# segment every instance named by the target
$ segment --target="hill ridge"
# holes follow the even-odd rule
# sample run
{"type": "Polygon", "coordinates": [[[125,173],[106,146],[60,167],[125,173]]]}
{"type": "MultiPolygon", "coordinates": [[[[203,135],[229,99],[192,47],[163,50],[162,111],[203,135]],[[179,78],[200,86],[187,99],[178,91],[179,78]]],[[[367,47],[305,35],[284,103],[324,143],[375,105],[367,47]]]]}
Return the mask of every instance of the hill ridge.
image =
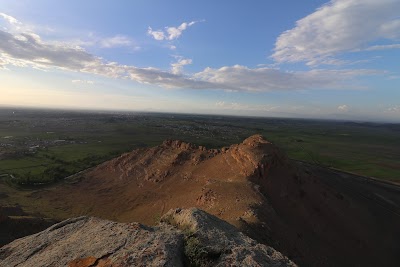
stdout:
{"type": "Polygon", "coordinates": [[[290,160],[280,148],[259,135],[253,135],[240,143],[219,149],[210,149],[177,140],[168,140],[155,147],[137,149],[106,162],[82,174],[75,183],[60,185],[50,190],[45,190],[35,193],[35,197],[47,201],[59,212],[65,212],[66,216],[85,214],[122,222],[138,221],[149,225],[156,224],[165,212],[171,209],[197,207],[234,225],[259,242],[269,245],[279,250],[300,265],[311,266],[353,266],[359,264],[366,266],[382,265],[393,266],[400,260],[395,252],[399,247],[400,230],[395,226],[400,224],[400,219],[385,209],[375,199],[382,200],[378,196],[367,199],[361,196],[377,193],[395,203],[399,203],[398,196],[383,187],[378,193],[376,188],[345,175],[331,170],[290,160]],[[367,193],[359,194],[360,188],[366,188],[367,193]]]}

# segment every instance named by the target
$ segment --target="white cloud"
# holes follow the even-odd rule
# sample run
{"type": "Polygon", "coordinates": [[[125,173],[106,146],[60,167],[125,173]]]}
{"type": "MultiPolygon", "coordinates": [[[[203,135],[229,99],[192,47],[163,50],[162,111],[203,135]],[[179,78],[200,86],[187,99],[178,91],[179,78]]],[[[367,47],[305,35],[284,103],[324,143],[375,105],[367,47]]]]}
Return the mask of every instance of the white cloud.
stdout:
{"type": "Polygon", "coordinates": [[[365,51],[373,51],[378,50],[395,49],[400,49],[400,44],[394,44],[390,45],[379,45],[371,46],[365,49],[365,51]]]}
{"type": "Polygon", "coordinates": [[[215,103],[215,105],[218,109],[229,110],[248,111],[273,111],[277,110],[280,106],[262,105],[252,105],[244,104],[236,102],[231,102],[219,101],[215,103]]]}
{"type": "Polygon", "coordinates": [[[89,85],[95,84],[95,82],[91,80],[81,80],[78,79],[70,81],[75,84],[91,84],[89,85]]]}
{"type": "Polygon", "coordinates": [[[171,70],[173,74],[181,74],[182,71],[184,66],[192,64],[192,59],[178,58],[178,61],[174,63],[171,64],[171,70]]]}
{"type": "Polygon", "coordinates": [[[117,36],[102,39],[100,42],[100,46],[104,48],[109,48],[127,46],[133,46],[133,42],[129,37],[121,35],[115,35],[117,36]]]}
{"type": "Polygon", "coordinates": [[[147,33],[150,35],[156,40],[160,41],[166,39],[164,32],[160,30],[156,31],[153,31],[151,27],[148,27],[148,29],[147,33]]]}
{"type": "Polygon", "coordinates": [[[214,104],[218,107],[222,107],[225,106],[225,101],[219,101],[214,104]]]}
{"type": "Polygon", "coordinates": [[[89,36],[83,39],[77,39],[69,40],[68,43],[81,47],[96,47],[108,49],[111,48],[115,48],[126,47],[130,48],[134,51],[137,51],[141,49],[141,48],[134,39],[131,38],[127,36],[119,34],[111,37],[105,37],[95,36],[94,34],[90,34],[89,36]]]}
{"type": "Polygon", "coordinates": [[[166,31],[168,34],[168,40],[173,40],[179,38],[184,30],[185,30],[190,26],[194,25],[196,23],[193,21],[189,23],[185,22],[183,22],[180,26],[176,27],[168,27],[167,26],[166,31]]]}
{"type": "Polygon", "coordinates": [[[337,108],[338,111],[342,112],[346,112],[350,109],[349,108],[348,106],[344,104],[345,105],[339,105],[337,108]]]}
{"type": "Polygon", "coordinates": [[[49,31],[49,27],[40,27],[38,26],[34,27],[31,25],[24,24],[14,17],[10,15],[4,13],[0,13],[0,29],[2,28],[7,31],[10,32],[16,33],[22,31],[27,32],[31,32],[32,34],[33,28],[39,29],[42,31],[49,31]]]}
{"type": "MultiPolygon", "coordinates": [[[[30,32],[24,32],[12,33],[0,30],[0,66],[5,69],[8,65],[21,67],[48,68],[58,68],[73,71],[100,75],[113,78],[128,79],[141,83],[155,85],[167,88],[212,89],[217,89],[239,91],[264,91],[287,90],[324,89],[355,89],[348,82],[360,76],[381,74],[374,70],[318,70],[289,72],[266,67],[256,68],[250,68],[238,65],[222,67],[218,69],[208,68],[191,75],[181,75],[183,66],[191,64],[192,60],[178,57],[177,62],[172,64],[170,72],[154,68],[141,68],[134,66],[124,65],[114,62],[108,62],[89,53],[81,47],[59,42],[45,42],[37,34],[30,32]]],[[[185,27],[191,26],[189,22],[185,27]]]]}
{"type": "Polygon", "coordinates": [[[324,64],[330,64],[329,61],[335,56],[341,53],[348,52],[365,48],[370,42],[382,39],[393,40],[400,38],[400,20],[399,15],[400,5],[400,1],[396,0],[331,0],[328,4],[324,5],[311,14],[296,22],[296,26],[292,29],[284,32],[277,39],[272,57],[276,62],[307,62],[311,65],[324,64]]]}
{"type": "Polygon", "coordinates": [[[218,89],[238,91],[270,91],[293,90],[318,89],[356,89],[345,82],[363,75],[371,75],[379,73],[369,70],[316,70],[301,72],[286,72],[278,70],[265,68],[252,69],[239,65],[217,69],[208,68],[191,76],[185,76],[153,68],[141,68],[130,66],[120,65],[116,63],[104,63],[100,64],[93,64],[81,70],[90,73],[102,75],[115,78],[126,78],[140,83],[156,85],[167,88],[209,89],[218,89]]]}
{"type": "MultiPolygon", "coordinates": [[[[103,48],[109,48],[129,46],[136,51],[142,49],[136,43],[133,39],[127,36],[120,34],[110,37],[103,37],[97,36],[93,33],[90,33],[87,38],[83,40],[79,39],[70,41],[70,47],[74,47],[83,46],[83,47],[96,46],[103,48]]],[[[48,27],[28,25],[23,24],[15,18],[9,15],[0,12],[0,18],[3,18],[9,27],[5,27],[3,30],[10,33],[14,34],[15,38],[19,39],[22,41],[26,41],[24,35],[29,34],[27,35],[36,36],[37,41],[40,41],[40,37],[33,32],[39,30],[42,32],[54,31],[48,27]]],[[[56,45],[57,41],[52,44],[56,45]]],[[[58,44],[63,45],[63,42],[58,44]]]]}
{"type": "Polygon", "coordinates": [[[11,16],[4,13],[0,13],[0,17],[7,21],[10,24],[15,24],[13,25],[20,24],[20,22],[15,18],[11,16]]]}
{"type": "Polygon", "coordinates": [[[5,60],[1,54],[0,55],[0,70],[7,70],[9,69],[5,66],[9,64],[8,61],[5,60]]]}
{"type": "Polygon", "coordinates": [[[288,72],[270,68],[256,68],[252,69],[244,66],[236,65],[235,66],[225,67],[218,69],[207,68],[203,71],[195,74],[194,77],[200,80],[209,82],[222,89],[228,89],[242,91],[267,91],[282,90],[321,89],[327,88],[332,89],[355,88],[346,83],[358,76],[378,74],[378,72],[371,70],[316,70],[306,71],[288,72]]]}
{"type": "Polygon", "coordinates": [[[390,107],[385,111],[392,113],[399,113],[400,115],[400,106],[392,106],[394,107],[390,107]]]}
{"type": "Polygon", "coordinates": [[[198,22],[194,21],[191,21],[193,22],[184,22],[180,25],[177,27],[165,27],[165,30],[155,30],[155,31],[150,27],[148,27],[148,29],[147,33],[152,36],[155,40],[161,41],[163,40],[167,40],[171,41],[177,39],[182,35],[183,31],[187,29],[189,27],[198,22]]]}
{"type": "Polygon", "coordinates": [[[33,33],[21,33],[16,35],[0,30],[0,52],[2,56],[2,59],[10,64],[19,65],[40,65],[41,67],[48,66],[71,69],[77,69],[82,68],[87,64],[96,60],[96,58],[81,48],[77,47],[72,47],[64,44],[54,43],[55,44],[42,42],[39,36],[33,33]]]}

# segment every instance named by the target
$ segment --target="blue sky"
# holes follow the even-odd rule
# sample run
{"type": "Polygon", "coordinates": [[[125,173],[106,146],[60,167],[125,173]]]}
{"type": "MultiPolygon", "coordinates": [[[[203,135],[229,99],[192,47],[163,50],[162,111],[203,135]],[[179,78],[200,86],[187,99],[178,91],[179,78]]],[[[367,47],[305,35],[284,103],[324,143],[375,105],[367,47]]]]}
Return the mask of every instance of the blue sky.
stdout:
{"type": "Polygon", "coordinates": [[[282,117],[322,118],[400,122],[400,0],[264,1],[154,1],[150,0],[126,1],[74,1],[26,0],[12,1],[0,0],[0,105],[15,106],[174,112],[282,117]]]}

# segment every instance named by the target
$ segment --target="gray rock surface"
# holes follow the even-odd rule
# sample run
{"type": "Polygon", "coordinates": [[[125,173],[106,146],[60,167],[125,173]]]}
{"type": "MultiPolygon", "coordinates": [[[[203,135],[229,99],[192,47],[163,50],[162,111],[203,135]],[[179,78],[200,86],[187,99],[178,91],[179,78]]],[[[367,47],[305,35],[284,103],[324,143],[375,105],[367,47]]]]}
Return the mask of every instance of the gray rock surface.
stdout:
{"type": "Polygon", "coordinates": [[[16,240],[0,249],[0,266],[5,267],[19,266],[23,267],[42,266],[68,266],[72,267],[85,266],[182,266],[183,238],[179,231],[169,226],[164,226],[152,228],[144,226],[138,223],[132,223],[128,224],[109,221],[91,217],[78,217],[80,218],[69,219],[55,225],[37,234],[16,240]]]}
{"type": "Polygon", "coordinates": [[[162,217],[161,221],[174,226],[181,230],[185,235],[185,253],[191,263],[202,266],[277,266],[297,266],[279,252],[272,248],[257,242],[240,232],[235,227],[220,219],[197,208],[183,209],[179,209],[171,210],[162,217]]]}
{"type": "Polygon", "coordinates": [[[118,223],[91,217],[80,217],[66,220],[36,234],[16,240],[0,249],[0,266],[68,266],[72,267],[107,266],[297,266],[280,253],[269,247],[258,243],[241,233],[233,226],[199,209],[193,208],[184,210],[178,209],[169,211],[161,220],[160,226],[152,227],[147,227],[138,223],[118,223]]]}

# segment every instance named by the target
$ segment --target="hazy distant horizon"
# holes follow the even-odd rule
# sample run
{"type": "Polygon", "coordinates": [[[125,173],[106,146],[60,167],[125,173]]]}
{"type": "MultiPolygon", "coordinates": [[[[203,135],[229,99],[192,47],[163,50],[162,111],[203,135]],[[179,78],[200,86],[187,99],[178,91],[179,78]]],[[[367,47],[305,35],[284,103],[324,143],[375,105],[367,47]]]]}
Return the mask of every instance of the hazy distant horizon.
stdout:
{"type": "Polygon", "coordinates": [[[400,0],[376,0],[254,1],[250,3],[239,1],[190,1],[176,0],[95,2],[91,1],[14,1],[0,0],[0,105],[8,105],[80,109],[137,110],[160,112],[220,114],[242,116],[315,118],[349,120],[400,121],[400,71],[398,67],[400,60],[400,0]]]}
{"type": "Polygon", "coordinates": [[[360,118],[348,119],[349,118],[344,119],[336,117],[297,117],[292,114],[287,114],[287,116],[281,116],[252,115],[231,114],[217,113],[212,113],[178,112],[165,111],[147,110],[135,110],[101,109],[67,108],[69,107],[55,107],[21,106],[10,106],[0,105],[0,110],[14,110],[12,109],[29,111],[30,110],[45,111],[74,112],[95,113],[99,112],[109,114],[127,113],[152,114],[174,115],[203,116],[224,116],[228,117],[249,118],[281,119],[296,120],[313,120],[346,122],[365,123],[400,124],[400,119],[396,121],[397,120],[365,119],[360,118]]]}

